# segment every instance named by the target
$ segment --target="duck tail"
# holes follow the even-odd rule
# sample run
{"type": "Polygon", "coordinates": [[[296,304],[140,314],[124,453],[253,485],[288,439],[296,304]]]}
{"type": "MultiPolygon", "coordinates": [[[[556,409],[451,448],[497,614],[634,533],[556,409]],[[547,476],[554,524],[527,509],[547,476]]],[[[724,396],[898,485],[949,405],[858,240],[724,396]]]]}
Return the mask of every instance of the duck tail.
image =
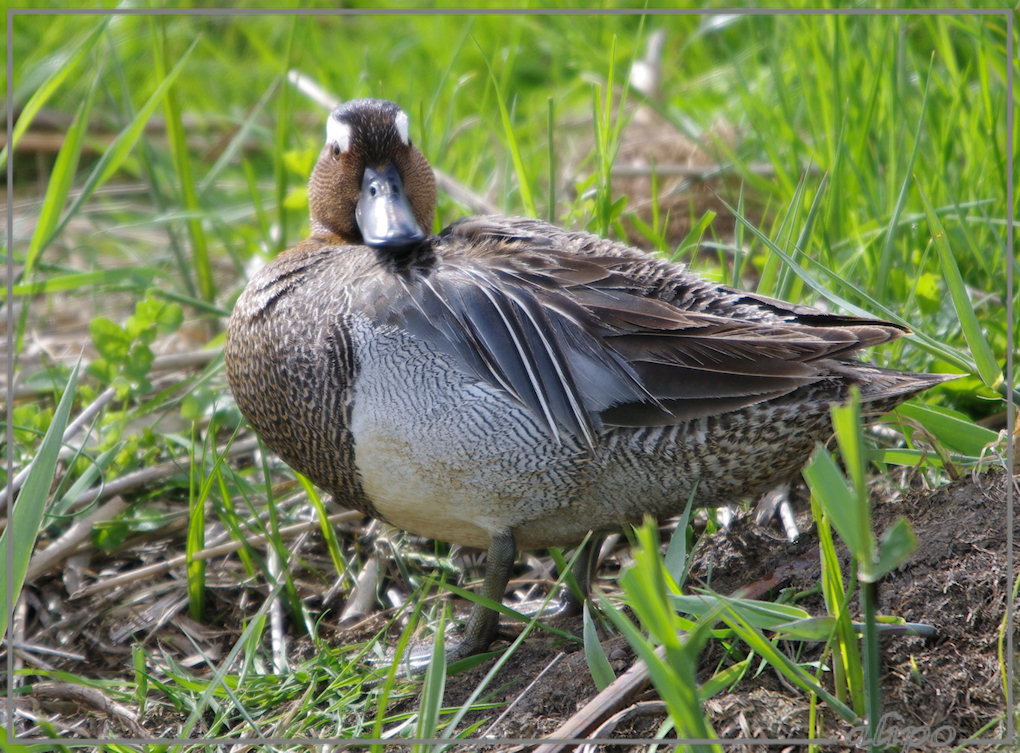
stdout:
{"type": "Polygon", "coordinates": [[[836,363],[834,370],[845,378],[849,384],[858,386],[861,394],[862,407],[867,414],[878,414],[890,410],[911,397],[941,383],[964,376],[960,374],[930,374],[890,369],[872,366],[859,362],[841,361],[836,363]]]}

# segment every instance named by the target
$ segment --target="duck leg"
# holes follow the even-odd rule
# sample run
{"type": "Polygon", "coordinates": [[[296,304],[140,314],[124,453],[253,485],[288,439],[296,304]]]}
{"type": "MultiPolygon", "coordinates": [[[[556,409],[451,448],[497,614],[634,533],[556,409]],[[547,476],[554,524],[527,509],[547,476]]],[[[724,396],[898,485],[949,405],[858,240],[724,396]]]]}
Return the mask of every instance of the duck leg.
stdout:
{"type": "MultiPolygon", "coordinates": [[[[517,552],[512,532],[505,531],[493,535],[486,557],[485,576],[480,594],[498,603],[502,603],[517,552]]],[[[448,661],[454,661],[486,650],[495,637],[498,629],[498,612],[480,604],[475,604],[466,625],[464,637],[461,642],[452,648],[448,654],[448,661]]]]}

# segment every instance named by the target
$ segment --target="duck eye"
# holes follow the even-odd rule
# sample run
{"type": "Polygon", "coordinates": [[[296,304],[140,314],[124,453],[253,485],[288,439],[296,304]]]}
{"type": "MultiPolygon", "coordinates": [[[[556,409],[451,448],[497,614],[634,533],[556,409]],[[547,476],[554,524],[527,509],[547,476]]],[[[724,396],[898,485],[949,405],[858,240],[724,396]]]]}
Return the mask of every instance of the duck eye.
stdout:
{"type": "Polygon", "coordinates": [[[341,150],[339,145],[334,143],[332,147],[332,154],[335,159],[340,156],[341,150]]]}

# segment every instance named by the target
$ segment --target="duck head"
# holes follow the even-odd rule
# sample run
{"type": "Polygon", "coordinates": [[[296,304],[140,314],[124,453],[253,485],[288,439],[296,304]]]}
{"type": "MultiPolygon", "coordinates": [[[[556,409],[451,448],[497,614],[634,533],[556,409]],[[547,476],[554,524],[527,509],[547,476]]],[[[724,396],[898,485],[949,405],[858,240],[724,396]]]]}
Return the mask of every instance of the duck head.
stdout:
{"type": "Polygon", "coordinates": [[[431,233],[436,201],[436,182],[425,156],[410,143],[407,114],[392,102],[373,99],[351,100],[337,107],[328,117],[325,143],[309,182],[309,204],[313,232],[334,234],[347,243],[358,243],[381,248],[403,248],[415,243],[431,233]]]}

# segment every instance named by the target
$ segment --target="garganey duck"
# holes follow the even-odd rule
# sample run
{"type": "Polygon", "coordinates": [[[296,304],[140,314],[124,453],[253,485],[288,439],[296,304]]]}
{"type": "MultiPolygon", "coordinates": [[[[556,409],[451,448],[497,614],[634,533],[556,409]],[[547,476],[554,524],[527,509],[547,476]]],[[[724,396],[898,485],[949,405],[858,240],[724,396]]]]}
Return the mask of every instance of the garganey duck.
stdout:
{"type": "MultiPolygon", "coordinates": [[[[268,447],[344,504],[421,536],[488,550],[483,595],[501,602],[518,549],[576,545],[591,531],[617,530],[646,516],[667,517],[682,511],[693,489],[697,505],[718,506],[768,489],[794,476],[831,432],[829,406],[846,401],[855,385],[869,413],[885,411],[945,377],[875,368],[853,359],[854,351],[899,337],[906,329],[884,321],[837,315],[712,284],[673,263],[619,243],[527,218],[486,217],[463,219],[432,235],[437,186],[429,164],[410,139],[407,115],[393,102],[364,99],[344,103],[327,118],[326,141],[309,183],[311,235],[257,272],[237,302],[228,326],[225,356],[228,380],[238,406],[268,447]]],[[[486,649],[497,631],[497,613],[476,604],[454,657],[486,649]]]]}

